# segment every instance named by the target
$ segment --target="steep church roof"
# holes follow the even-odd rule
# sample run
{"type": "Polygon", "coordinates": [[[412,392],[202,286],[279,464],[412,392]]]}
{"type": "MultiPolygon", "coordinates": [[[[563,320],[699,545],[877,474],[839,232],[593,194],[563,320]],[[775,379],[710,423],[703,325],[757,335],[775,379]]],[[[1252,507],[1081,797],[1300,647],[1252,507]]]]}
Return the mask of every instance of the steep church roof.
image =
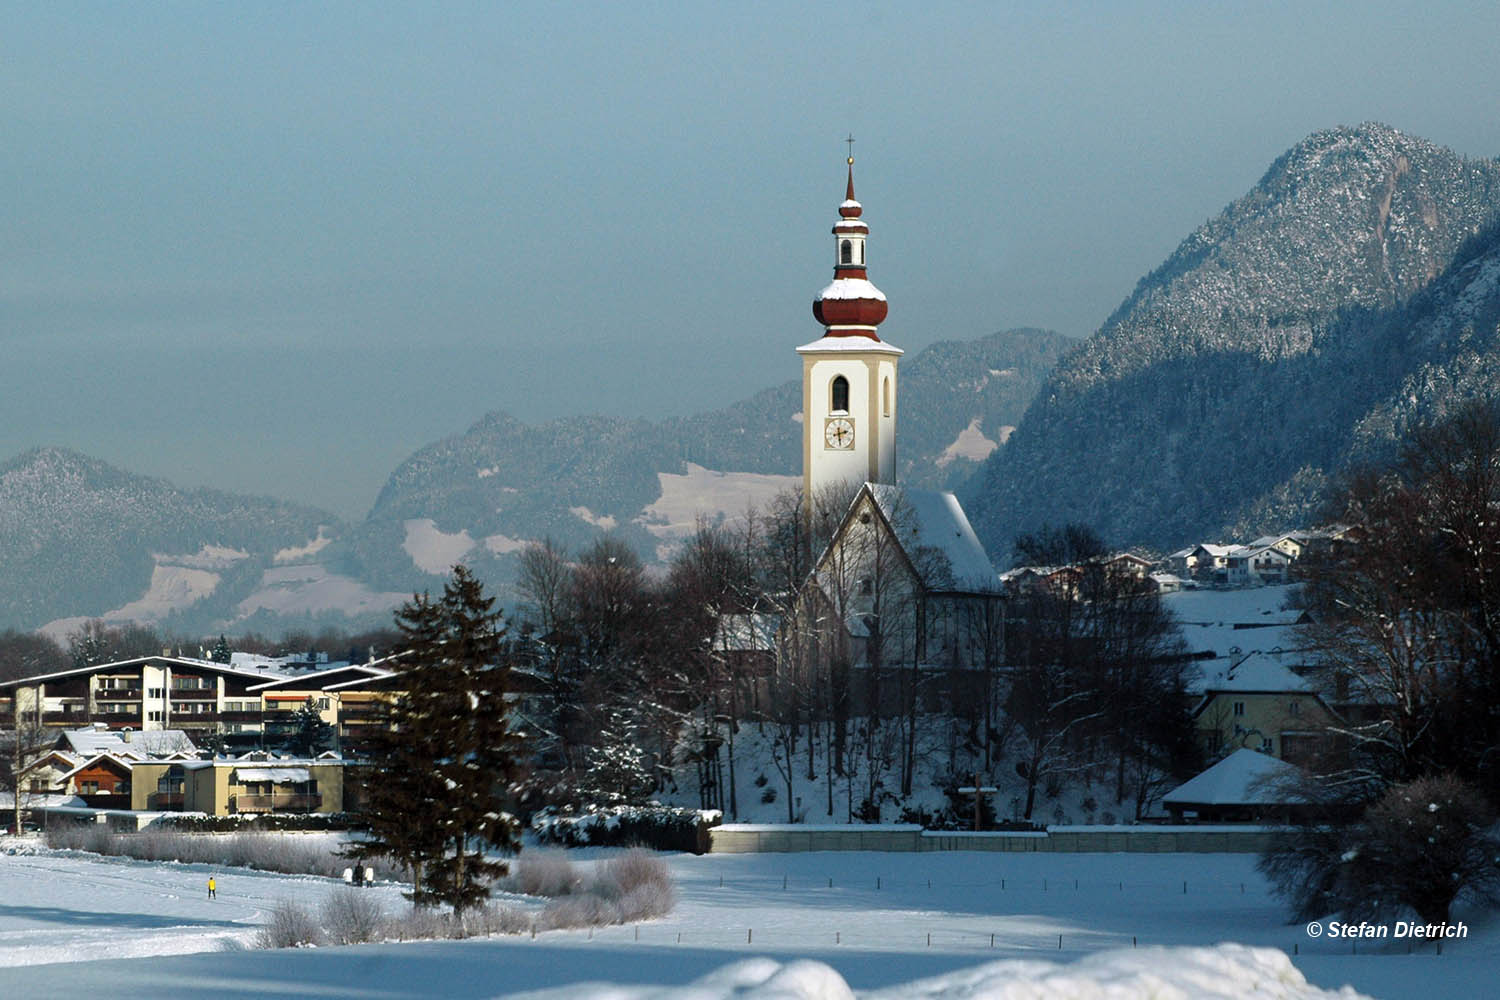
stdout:
{"type": "Polygon", "coordinates": [[[954,578],[951,586],[944,586],[933,580],[925,581],[935,589],[956,589],[994,591],[999,589],[999,576],[972,528],[958,500],[951,492],[905,488],[892,485],[871,483],[865,485],[888,522],[897,530],[899,540],[910,557],[919,548],[929,548],[943,554],[954,578]]]}

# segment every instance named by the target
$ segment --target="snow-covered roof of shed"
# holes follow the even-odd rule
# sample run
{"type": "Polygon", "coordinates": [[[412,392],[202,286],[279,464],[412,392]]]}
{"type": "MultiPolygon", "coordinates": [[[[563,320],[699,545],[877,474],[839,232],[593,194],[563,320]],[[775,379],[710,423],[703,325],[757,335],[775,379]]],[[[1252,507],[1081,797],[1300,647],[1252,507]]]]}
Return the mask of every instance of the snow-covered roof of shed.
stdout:
{"type": "Polygon", "coordinates": [[[899,540],[910,556],[917,547],[928,547],[939,551],[947,558],[955,584],[961,589],[997,590],[999,577],[956,497],[951,492],[903,488],[885,484],[867,484],[871,494],[889,523],[900,533],[906,518],[897,513],[903,506],[910,514],[910,523],[915,537],[904,537],[899,540]]]}
{"type": "Polygon", "coordinates": [[[1299,801],[1299,797],[1277,787],[1283,782],[1297,777],[1301,772],[1293,765],[1250,748],[1241,748],[1164,796],[1163,804],[1232,806],[1241,805],[1273,805],[1299,801]]]}

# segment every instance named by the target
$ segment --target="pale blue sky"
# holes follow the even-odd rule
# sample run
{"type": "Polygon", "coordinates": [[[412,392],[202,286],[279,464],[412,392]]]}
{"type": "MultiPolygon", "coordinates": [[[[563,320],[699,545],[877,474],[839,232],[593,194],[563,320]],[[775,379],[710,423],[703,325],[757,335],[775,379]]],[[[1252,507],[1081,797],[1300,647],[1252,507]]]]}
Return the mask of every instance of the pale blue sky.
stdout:
{"type": "Polygon", "coordinates": [[[579,411],[654,417],[706,410],[799,374],[793,347],[818,335],[809,300],[831,275],[830,225],[842,193],[843,135],[854,132],[858,191],[871,226],[871,275],[892,300],[883,335],[906,349],[1027,324],[1085,337],[1188,232],[1252,185],[1276,156],[1315,129],[1375,119],[1475,157],[1500,154],[1494,59],[1500,4],[1151,3],[1095,4],[389,4],[0,4],[0,461],[34,444],[60,444],[182,484],[275,494],[361,517],[392,467],[413,450],[499,407],[531,421],[579,411]]]}

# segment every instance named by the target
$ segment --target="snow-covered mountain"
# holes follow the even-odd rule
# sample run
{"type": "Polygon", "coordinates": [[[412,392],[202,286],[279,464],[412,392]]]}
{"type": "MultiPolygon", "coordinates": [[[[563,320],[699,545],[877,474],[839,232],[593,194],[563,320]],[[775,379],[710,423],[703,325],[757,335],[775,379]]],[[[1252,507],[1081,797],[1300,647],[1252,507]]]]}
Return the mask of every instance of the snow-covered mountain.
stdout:
{"type": "MultiPolygon", "coordinates": [[[[547,536],[580,547],[603,531],[617,531],[648,557],[665,554],[702,513],[734,515],[800,481],[800,384],[791,381],[715,412],[658,422],[579,416],[532,426],[497,411],[466,431],[419,450],[396,469],[364,522],[351,526],[322,511],[269,499],[182,488],[61,449],[36,449],[0,465],[0,627],[41,628],[62,635],[86,618],[156,622],[182,632],[256,629],[273,634],[288,626],[389,623],[389,611],[415,590],[431,587],[462,557],[500,587],[514,575],[515,554],[527,541],[547,536]]],[[[928,485],[958,483],[1005,437],[1068,342],[1056,333],[1020,329],[971,341],[939,343],[911,357],[903,369],[902,462],[908,481],[928,485]]]]}
{"type": "Polygon", "coordinates": [[[961,491],[976,527],[991,551],[1004,557],[1018,533],[1061,521],[1087,521],[1116,543],[1174,546],[1231,531],[1248,535],[1307,523],[1319,510],[1332,476],[1388,447],[1410,419],[1439,413],[1457,398],[1500,388],[1495,329],[1500,311],[1500,163],[1469,159],[1379,124],[1317,132],[1278,159],[1253,189],[1191,235],[1160,267],[1145,277],[1096,334],[1060,362],[1006,446],[995,453],[961,491]]]}
{"type": "MultiPolygon", "coordinates": [[[[646,556],[665,556],[674,542],[693,530],[698,514],[734,516],[801,482],[801,384],[792,380],[718,411],[658,422],[577,416],[531,426],[501,412],[490,413],[463,433],[424,447],[400,465],[387,482],[367,520],[329,552],[335,566],[382,589],[425,584],[462,556],[496,580],[512,577],[515,552],[527,541],[547,536],[576,549],[604,530],[620,534],[646,556]]],[[[1014,329],[972,341],[938,342],[903,362],[898,452],[903,481],[919,486],[951,486],[963,481],[1009,433],[1068,341],[1054,332],[1014,329]]]]}
{"type": "Polygon", "coordinates": [[[65,631],[72,616],[177,623],[183,610],[191,608],[193,620],[238,616],[238,606],[263,588],[266,571],[312,558],[328,539],[343,530],[328,512],[262,497],[248,497],[205,489],[181,489],[163,480],[131,474],[86,456],[58,448],[38,448],[0,465],[0,626],[33,628],[61,619],[54,630],[65,631]]]}

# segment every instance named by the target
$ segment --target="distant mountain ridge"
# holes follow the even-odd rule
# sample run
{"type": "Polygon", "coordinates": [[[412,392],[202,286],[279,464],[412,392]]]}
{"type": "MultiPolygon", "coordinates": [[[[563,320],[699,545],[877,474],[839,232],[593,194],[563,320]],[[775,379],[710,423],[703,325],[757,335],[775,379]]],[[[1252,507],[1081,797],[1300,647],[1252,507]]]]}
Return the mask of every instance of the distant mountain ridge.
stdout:
{"type": "Polygon", "coordinates": [[[61,448],[35,448],[0,465],[0,624],[31,628],[65,615],[101,616],[147,597],[155,582],[188,593],[200,593],[216,607],[244,591],[259,577],[259,567],[273,563],[278,552],[307,544],[323,533],[338,530],[338,520],[326,512],[273,499],[243,496],[207,489],[180,489],[164,480],[128,473],[86,456],[61,448]],[[162,566],[183,571],[161,576],[162,566]]]}
{"type": "Polygon", "coordinates": [[[982,539],[1002,560],[1016,534],[1061,521],[1088,521],[1115,543],[1167,547],[1212,538],[1228,530],[1259,532],[1304,524],[1320,510],[1329,482],[1353,461],[1380,453],[1413,417],[1439,412],[1461,394],[1494,390],[1494,344],[1497,298],[1495,225],[1500,216],[1500,163],[1464,158],[1383,125],[1318,131],[1278,159],[1253,189],[1191,235],[1131,293],[1097,333],[1060,361],[1009,440],[961,491],[982,539]]]}
{"type": "MultiPolygon", "coordinates": [[[[414,591],[430,587],[461,557],[500,585],[512,578],[516,553],[527,541],[548,536],[579,548],[604,531],[616,531],[648,556],[666,553],[675,539],[691,530],[696,514],[733,515],[800,480],[800,382],[789,381],[714,412],[656,422],[595,416],[570,417],[533,425],[494,411],[465,431],[418,450],[393,472],[364,522],[350,526],[324,511],[271,499],[179,488],[64,449],[37,448],[0,465],[0,628],[50,626],[59,635],[88,617],[153,621],[184,632],[388,623],[390,609],[414,591]]],[[[1069,340],[1044,330],[1016,330],[969,341],[941,342],[909,357],[903,367],[900,457],[904,477],[923,486],[960,482],[1009,432],[1069,340]]],[[[788,370],[796,370],[797,358],[788,349],[788,370]]]]}
{"type": "MultiPolygon", "coordinates": [[[[718,411],[655,422],[601,417],[571,417],[531,426],[501,412],[490,413],[465,432],[419,450],[394,471],[366,521],[329,555],[341,571],[384,587],[411,579],[412,565],[434,569],[459,552],[499,578],[510,578],[513,555],[523,541],[547,536],[577,548],[605,529],[615,532],[645,553],[660,552],[692,528],[694,512],[734,515],[801,481],[801,382],[790,380],[718,411]]],[[[1057,333],[1021,328],[969,341],[940,341],[903,361],[898,456],[903,481],[914,485],[951,487],[962,481],[1011,429],[1055,361],[1071,342],[1057,333]]]]}

